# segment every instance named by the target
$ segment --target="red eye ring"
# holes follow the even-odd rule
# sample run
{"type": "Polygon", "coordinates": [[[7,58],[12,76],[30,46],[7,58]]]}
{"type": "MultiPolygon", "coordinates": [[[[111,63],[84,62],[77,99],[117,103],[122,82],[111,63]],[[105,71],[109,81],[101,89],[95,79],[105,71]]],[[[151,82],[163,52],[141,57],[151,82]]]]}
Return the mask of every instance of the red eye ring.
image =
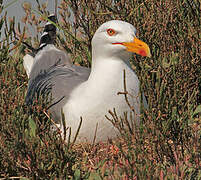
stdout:
{"type": "Polygon", "coordinates": [[[107,29],[107,32],[109,36],[114,36],[112,35],[116,34],[115,30],[114,30],[110,28],[111,29],[107,29]]]}

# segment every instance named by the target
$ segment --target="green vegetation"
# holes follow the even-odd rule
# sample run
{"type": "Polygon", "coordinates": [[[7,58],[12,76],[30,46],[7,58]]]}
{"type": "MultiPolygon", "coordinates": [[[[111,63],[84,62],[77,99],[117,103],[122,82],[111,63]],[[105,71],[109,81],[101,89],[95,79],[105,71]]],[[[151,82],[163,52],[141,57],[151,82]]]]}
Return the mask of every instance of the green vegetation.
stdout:
{"type": "MultiPolygon", "coordinates": [[[[105,143],[91,144],[73,144],[64,142],[58,129],[54,131],[50,130],[52,122],[46,110],[46,102],[42,98],[31,107],[27,107],[24,101],[25,97],[28,79],[23,68],[22,61],[23,54],[27,51],[21,41],[25,41],[37,47],[39,43],[38,37],[30,39],[27,29],[31,24],[38,32],[42,32],[42,27],[47,16],[46,5],[38,3],[38,10],[43,16],[36,18],[39,14],[32,10],[28,2],[23,5],[26,15],[21,23],[26,25],[25,30],[14,30],[15,21],[6,17],[0,5],[0,30],[5,23],[5,39],[1,38],[0,45],[0,84],[1,88],[0,105],[0,178],[7,179],[11,178],[30,179],[145,179],[201,179],[201,61],[200,41],[201,37],[200,30],[201,25],[200,18],[200,9],[201,5],[199,0],[174,0],[145,1],[137,0],[132,1],[92,0],[65,0],[59,7],[60,18],[59,23],[60,29],[58,33],[57,46],[66,50],[71,56],[74,63],[90,67],[91,51],[90,42],[96,29],[105,21],[113,19],[119,19],[127,21],[134,25],[138,31],[139,38],[149,44],[152,54],[152,58],[145,58],[135,55],[132,60],[133,66],[141,81],[141,88],[148,100],[149,108],[142,111],[141,123],[140,128],[130,131],[126,124],[126,117],[122,121],[124,125],[123,128],[118,122],[114,124],[121,132],[121,137],[105,143]],[[75,25],[70,21],[74,17],[75,25]],[[19,41],[15,41],[14,36],[18,37],[19,41]]],[[[112,121],[119,120],[114,114],[112,121]]]]}

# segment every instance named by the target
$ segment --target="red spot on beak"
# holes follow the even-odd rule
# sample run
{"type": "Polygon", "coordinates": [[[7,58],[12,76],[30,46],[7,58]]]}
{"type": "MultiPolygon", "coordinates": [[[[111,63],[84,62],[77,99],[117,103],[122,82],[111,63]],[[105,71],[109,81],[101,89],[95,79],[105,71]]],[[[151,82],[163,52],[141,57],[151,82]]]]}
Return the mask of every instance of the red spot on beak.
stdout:
{"type": "Polygon", "coordinates": [[[142,56],[147,56],[146,52],[143,50],[139,50],[139,54],[142,56]]]}

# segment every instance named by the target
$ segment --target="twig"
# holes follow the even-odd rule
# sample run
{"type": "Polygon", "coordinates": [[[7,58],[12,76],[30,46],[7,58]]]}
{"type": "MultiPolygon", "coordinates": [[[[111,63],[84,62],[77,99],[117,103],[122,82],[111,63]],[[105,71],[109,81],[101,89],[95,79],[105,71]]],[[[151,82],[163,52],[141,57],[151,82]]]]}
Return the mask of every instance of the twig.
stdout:
{"type": "Polygon", "coordinates": [[[105,114],[106,119],[110,121],[113,125],[114,127],[118,129],[121,134],[122,134],[123,124],[121,119],[118,118],[120,117],[118,117],[115,109],[114,107],[113,112],[110,110],[108,111],[109,113],[112,117],[111,119],[106,115],[105,114]],[[121,125],[122,123],[122,127],[121,125]]]}
{"type": "Polygon", "coordinates": [[[15,35],[15,39],[16,39],[21,42],[23,43],[21,44],[23,44],[30,50],[31,50],[33,54],[37,52],[37,49],[33,48],[32,46],[25,42],[21,40],[17,37],[15,35]]]}
{"type": "Polygon", "coordinates": [[[68,142],[67,146],[68,148],[66,149],[69,149],[70,145],[71,133],[71,128],[70,126],[69,131],[68,142]]]}
{"type": "Polygon", "coordinates": [[[92,146],[94,146],[96,138],[98,126],[98,123],[96,123],[96,125],[94,137],[93,141],[92,146]]]}
{"type": "Polygon", "coordinates": [[[58,21],[57,16],[57,10],[58,4],[58,0],[55,0],[55,16],[58,21]]]}
{"type": "Polygon", "coordinates": [[[125,98],[125,100],[127,104],[132,111],[130,112],[130,120],[131,122],[129,122],[128,117],[128,113],[126,112],[124,112],[124,116],[123,118],[121,117],[119,118],[114,108],[113,112],[110,110],[108,111],[109,113],[112,117],[113,118],[109,118],[106,114],[105,116],[114,126],[115,127],[118,129],[121,134],[123,134],[123,132],[125,132],[124,124],[128,129],[128,132],[129,130],[130,134],[134,134],[133,129],[134,131],[134,123],[132,121],[133,118],[132,113],[133,112],[135,116],[136,119],[136,114],[137,116],[135,109],[130,103],[128,98],[128,94],[129,95],[133,97],[132,95],[128,93],[126,85],[126,74],[124,69],[123,74],[123,80],[124,88],[124,92],[118,92],[117,95],[123,94],[125,98]]]}
{"type": "Polygon", "coordinates": [[[44,109],[43,112],[48,118],[48,119],[52,120],[51,121],[55,126],[60,133],[60,128],[58,126],[54,121],[51,117],[50,119],[50,117],[44,109]]]}
{"type": "Polygon", "coordinates": [[[78,128],[76,132],[76,134],[73,141],[72,146],[74,144],[76,140],[81,127],[82,121],[82,117],[80,117],[80,122],[78,128]]]}
{"type": "Polygon", "coordinates": [[[13,176],[14,177],[2,178],[1,179],[1,180],[12,179],[28,179],[28,178],[21,176],[17,177],[13,176]]]}
{"type": "Polygon", "coordinates": [[[123,74],[123,78],[124,88],[124,92],[118,92],[117,95],[124,94],[125,99],[127,104],[132,111],[136,114],[134,107],[132,106],[131,105],[128,99],[128,96],[127,95],[129,94],[126,87],[126,73],[124,68],[123,74]]]}
{"type": "Polygon", "coordinates": [[[63,137],[64,135],[64,142],[66,139],[66,128],[65,117],[63,112],[63,108],[61,108],[62,121],[64,133],[63,137]]]}
{"type": "Polygon", "coordinates": [[[25,33],[25,26],[23,29],[23,32],[21,36],[20,35],[20,39],[16,37],[16,33],[14,29],[13,31],[15,39],[19,40],[18,41],[16,45],[8,51],[10,52],[13,51],[15,49],[20,46],[21,43],[23,43],[23,41],[25,33]]]}
{"type": "MultiPolygon", "coordinates": [[[[130,134],[133,134],[133,130],[128,120],[127,112],[124,113],[124,118],[127,126],[129,130],[130,134]]],[[[133,119],[129,120],[132,121],[132,120],[133,119]]]]}

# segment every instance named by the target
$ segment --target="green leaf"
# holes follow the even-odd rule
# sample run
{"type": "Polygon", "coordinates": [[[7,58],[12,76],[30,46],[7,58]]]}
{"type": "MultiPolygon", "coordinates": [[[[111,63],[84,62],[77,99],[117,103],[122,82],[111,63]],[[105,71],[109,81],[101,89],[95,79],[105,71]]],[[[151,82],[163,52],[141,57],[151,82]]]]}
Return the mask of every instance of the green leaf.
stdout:
{"type": "Polygon", "coordinates": [[[81,174],[79,169],[76,169],[73,177],[74,180],[80,180],[81,177],[80,176],[81,174]]]}
{"type": "Polygon", "coordinates": [[[24,177],[20,177],[20,180],[29,180],[29,178],[24,177]]]}
{"type": "Polygon", "coordinates": [[[35,137],[36,135],[36,127],[37,129],[35,121],[30,117],[29,116],[29,121],[30,135],[31,137],[35,137]]]}
{"type": "Polygon", "coordinates": [[[197,107],[193,113],[193,117],[194,116],[198,114],[201,113],[201,105],[197,106],[197,107]]]}
{"type": "Polygon", "coordinates": [[[90,175],[89,180],[101,180],[102,179],[98,173],[94,172],[93,171],[90,175]]]}

